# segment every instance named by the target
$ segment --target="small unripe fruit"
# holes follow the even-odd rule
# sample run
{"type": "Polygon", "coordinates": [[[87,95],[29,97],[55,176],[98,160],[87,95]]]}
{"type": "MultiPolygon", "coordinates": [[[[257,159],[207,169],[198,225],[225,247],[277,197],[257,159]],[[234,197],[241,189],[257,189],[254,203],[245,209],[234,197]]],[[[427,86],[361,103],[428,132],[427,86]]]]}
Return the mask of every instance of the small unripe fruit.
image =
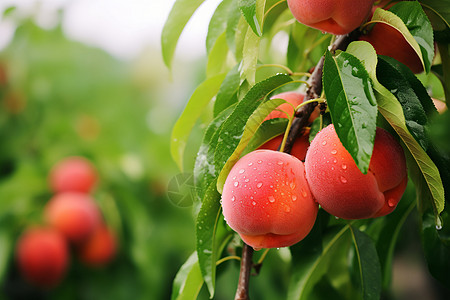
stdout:
{"type": "Polygon", "coordinates": [[[406,162],[403,150],[398,142],[386,131],[380,128],[376,128],[376,133],[373,151],[367,174],[363,174],[359,169],[348,151],[344,148],[337,135],[333,125],[329,125],[318,133],[312,142],[307,154],[305,162],[306,177],[316,201],[321,205],[324,210],[337,217],[347,219],[359,219],[383,216],[392,212],[395,208],[403,195],[407,182],[406,162]]]}
{"type": "Polygon", "coordinates": [[[18,240],[16,251],[16,257],[19,269],[27,281],[37,286],[44,288],[50,288],[56,286],[62,279],[68,267],[68,249],[67,242],[60,233],[53,229],[41,227],[37,227],[26,230],[18,240]]]}
{"type": "Polygon", "coordinates": [[[292,155],[280,152],[268,150],[257,150],[244,156],[234,165],[227,178],[223,189],[222,200],[223,214],[229,226],[239,234],[244,242],[256,249],[264,248],[285,247],[293,245],[303,239],[310,231],[314,224],[319,206],[313,199],[305,178],[303,163],[292,155]]]}
{"type": "Polygon", "coordinates": [[[94,200],[87,194],[68,192],[55,195],[47,204],[44,210],[44,215],[47,222],[59,231],[70,241],[74,243],[79,243],[88,238],[101,223],[101,214],[94,200]]]}
{"type": "Polygon", "coordinates": [[[374,0],[291,0],[287,1],[290,10],[295,18],[301,23],[310,27],[318,29],[324,32],[328,32],[337,35],[341,35],[346,34],[357,28],[367,17],[371,11],[374,0]]]}
{"type": "Polygon", "coordinates": [[[86,159],[82,157],[78,157],[69,157],[57,163],[50,172],[49,181],[51,188],[55,193],[66,192],[76,192],[89,193],[97,181],[97,173],[93,165],[86,159]]]}
{"type": "Polygon", "coordinates": [[[106,264],[112,260],[116,253],[117,246],[117,242],[116,237],[113,231],[109,228],[104,225],[98,227],[95,231],[84,243],[80,245],[79,252],[79,257],[81,261],[88,265],[97,266],[101,266],[106,264]]]}

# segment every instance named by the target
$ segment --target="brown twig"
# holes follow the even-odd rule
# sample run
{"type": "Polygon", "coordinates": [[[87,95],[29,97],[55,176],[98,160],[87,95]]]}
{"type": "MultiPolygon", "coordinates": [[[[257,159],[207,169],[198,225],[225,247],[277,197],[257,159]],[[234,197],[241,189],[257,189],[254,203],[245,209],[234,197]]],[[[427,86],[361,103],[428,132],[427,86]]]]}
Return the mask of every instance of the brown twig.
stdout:
{"type": "MultiPolygon", "coordinates": [[[[240,273],[237,291],[236,290],[235,300],[249,300],[249,281],[251,270],[254,266],[252,259],[253,253],[253,248],[244,243],[240,269],[240,273]]],[[[290,153],[294,142],[296,138],[302,135],[305,127],[308,123],[309,117],[316,107],[318,103],[316,102],[312,102],[303,106],[297,111],[294,119],[285,145],[284,152],[290,153]]],[[[318,98],[322,92],[322,71],[324,63],[324,57],[322,57],[317,64],[308,81],[309,86],[304,101],[318,98]]],[[[356,30],[347,35],[337,37],[330,50],[332,52],[338,49],[346,49],[346,48],[350,42],[356,40],[360,34],[359,30],[356,30]]]]}
{"type": "Polygon", "coordinates": [[[252,259],[254,250],[253,248],[244,243],[241,261],[240,269],[240,273],[239,277],[238,286],[235,296],[235,300],[249,300],[248,286],[249,288],[249,282],[252,266],[253,268],[253,263],[252,259]]]}
{"type": "MultiPolygon", "coordinates": [[[[291,150],[296,139],[304,133],[304,129],[307,125],[311,114],[319,103],[313,102],[303,106],[297,111],[285,144],[284,152],[289,153],[291,150]]],[[[308,81],[309,88],[306,93],[304,100],[305,101],[319,98],[322,92],[322,73],[324,62],[324,57],[322,57],[315,67],[308,81]]],[[[333,52],[338,49],[346,49],[346,48],[350,42],[356,40],[360,34],[360,30],[355,30],[349,34],[337,37],[337,38],[331,47],[330,51],[333,52]]]]}

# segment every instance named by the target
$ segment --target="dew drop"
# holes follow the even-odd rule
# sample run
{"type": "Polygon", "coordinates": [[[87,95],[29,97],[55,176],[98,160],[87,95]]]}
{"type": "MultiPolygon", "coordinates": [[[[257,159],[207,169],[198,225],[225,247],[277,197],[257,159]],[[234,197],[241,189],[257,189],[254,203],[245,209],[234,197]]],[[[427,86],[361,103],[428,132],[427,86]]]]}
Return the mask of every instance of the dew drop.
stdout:
{"type": "Polygon", "coordinates": [[[261,188],[263,184],[264,183],[260,182],[256,185],[258,187],[256,188],[261,188]]]}
{"type": "Polygon", "coordinates": [[[246,183],[250,181],[248,178],[244,180],[246,183]]]}
{"type": "Polygon", "coordinates": [[[337,150],[335,149],[334,148],[331,152],[331,154],[335,155],[336,153],[337,155],[337,150]]]}
{"type": "Polygon", "coordinates": [[[255,206],[256,204],[255,200],[254,202],[253,200],[252,205],[255,206]]]}
{"type": "Polygon", "coordinates": [[[340,177],[341,182],[345,184],[346,182],[347,184],[347,179],[343,176],[340,177]]]}
{"type": "Polygon", "coordinates": [[[234,176],[233,179],[234,180],[238,177],[234,176]]]}
{"type": "Polygon", "coordinates": [[[231,201],[235,202],[234,201],[236,200],[235,196],[232,196],[231,201]]]}
{"type": "Polygon", "coordinates": [[[338,220],[339,220],[339,217],[335,216],[335,219],[338,220]]]}
{"type": "Polygon", "coordinates": [[[254,198],[255,197],[251,196],[250,199],[253,200],[254,198]]]}
{"type": "Polygon", "coordinates": [[[344,169],[347,169],[347,165],[346,164],[342,164],[341,168],[342,166],[342,169],[346,170],[344,169]]]}
{"type": "Polygon", "coordinates": [[[274,203],[275,202],[275,198],[273,196],[269,196],[268,198],[269,202],[274,203]]]}
{"type": "Polygon", "coordinates": [[[327,143],[325,139],[322,143],[323,146],[324,144],[324,147],[327,143]]]}
{"type": "Polygon", "coordinates": [[[241,169],[239,172],[239,174],[243,174],[245,171],[245,169],[241,169]]]}
{"type": "Polygon", "coordinates": [[[285,212],[290,212],[290,210],[291,210],[289,206],[285,206],[285,212]]]}
{"type": "Polygon", "coordinates": [[[262,162],[262,160],[258,160],[258,162],[256,163],[261,164],[262,162]]]}
{"type": "Polygon", "coordinates": [[[283,162],[282,161],[278,161],[277,164],[279,165],[283,165],[283,162]]]}
{"type": "Polygon", "coordinates": [[[273,185],[270,185],[270,188],[273,188],[273,185]]]}
{"type": "Polygon", "coordinates": [[[396,200],[390,199],[388,201],[388,206],[391,207],[395,207],[396,204],[395,201],[396,200]]]}
{"type": "Polygon", "coordinates": [[[294,182],[291,182],[290,185],[291,189],[295,189],[296,186],[294,182]]]}
{"type": "Polygon", "coordinates": [[[248,166],[252,166],[253,164],[251,161],[248,165],[248,166]]]}
{"type": "Polygon", "coordinates": [[[292,201],[296,201],[297,200],[297,196],[293,195],[292,197],[292,201]]]}
{"type": "Polygon", "coordinates": [[[334,158],[333,163],[337,163],[337,159],[335,159],[334,158]]]}
{"type": "Polygon", "coordinates": [[[436,229],[439,230],[443,229],[442,228],[442,225],[436,225],[436,229]]]}
{"type": "Polygon", "coordinates": [[[333,167],[331,167],[331,170],[335,170],[335,168],[333,167]]]}
{"type": "Polygon", "coordinates": [[[234,186],[236,187],[240,184],[237,182],[238,181],[234,182],[234,186]]]}
{"type": "Polygon", "coordinates": [[[307,192],[303,189],[301,189],[301,193],[303,197],[307,197],[307,192]]]}

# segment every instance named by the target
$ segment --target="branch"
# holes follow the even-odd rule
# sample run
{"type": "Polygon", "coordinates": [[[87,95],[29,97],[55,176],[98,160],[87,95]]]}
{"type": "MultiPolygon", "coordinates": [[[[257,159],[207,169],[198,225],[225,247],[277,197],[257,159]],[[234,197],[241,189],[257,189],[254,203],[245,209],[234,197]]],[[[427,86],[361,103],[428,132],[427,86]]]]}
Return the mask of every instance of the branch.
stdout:
{"type": "Polygon", "coordinates": [[[248,300],[249,298],[248,289],[249,285],[249,281],[251,270],[253,266],[253,260],[252,262],[253,252],[254,252],[253,248],[244,243],[241,261],[240,269],[240,273],[239,277],[238,286],[235,296],[235,300],[248,300]]]}
{"type": "MultiPolygon", "coordinates": [[[[284,152],[289,153],[292,149],[295,140],[304,133],[304,129],[307,125],[311,114],[319,103],[313,102],[303,106],[297,111],[285,144],[284,152]]],[[[322,71],[324,63],[324,58],[323,55],[315,67],[308,81],[309,87],[305,96],[304,101],[319,98],[322,92],[322,71]]],[[[361,33],[358,29],[347,35],[338,36],[337,38],[331,47],[330,51],[333,52],[338,49],[345,50],[349,43],[357,39],[361,33]]]]}

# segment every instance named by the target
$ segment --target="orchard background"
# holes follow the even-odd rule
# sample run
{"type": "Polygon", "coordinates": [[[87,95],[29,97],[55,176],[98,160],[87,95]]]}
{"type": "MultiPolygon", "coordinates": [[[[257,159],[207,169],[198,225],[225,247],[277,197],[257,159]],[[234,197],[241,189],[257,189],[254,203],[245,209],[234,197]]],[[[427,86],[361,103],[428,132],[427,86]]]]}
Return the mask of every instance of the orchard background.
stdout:
{"type": "MultiPolygon", "coordinates": [[[[295,20],[285,1],[224,0],[220,1],[180,0],[163,5],[152,1],[149,8],[138,1],[45,1],[11,1],[1,6],[0,29],[4,31],[0,59],[0,299],[233,299],[238,287],[254,299],[448,299],[450,262],[448,196],[450,185],[450,118],[448,110],[441,109],[449,97],[450,2],[446,0],[403,1],[389,12],[377,11],[371,19],[355,22],[351,10],[344,11],[344,20],[358,23],[349,36],[336,36],[303,25],[295,20]],[[360,138],[355,145],[350,138],[343,142],[356,159],[361,170],[367,169],[370,156],[361,155],[360,148],[372,148],[375,126],[384,127],[401,143],[408,163],[408,185],[394,213],[379,218],[352,220],[337,218],[320,208],[313,229],[303,240],[291,246],[253,252],[226,223],[222,215],[219,192],[231,168],[239,157],[289,129],[288,118],[264,119],[283,101],[269,98],[282,92],[293,91],[306,92],[309,86],[313,87],[323,114],[310,125],[307,119],[314,107],[305,105],[293,120],[291,134],[306,127],[311,141],[320,128],[332,122],[336,125],[340,115],[352,115],[358,105],[363,117],[347,119],[339,130],[355,130],[360,138]],[[80,257],[77,244],[69,241],[67,266],[57,284],[47,288],[29,280],[19,265],[17,250],[20,238],[32,226],[50,226],[45,213],[47,204],[57,193],[48,180],[54,165],[70,156],[83,156],[93,165],[98,179],[89,194],[100,211],[102,220],[116,235],[116,250],[111,260],[99,266],[88,265],[80,257]],[[369,41],[378,49],[386,44],[405,63],[417,74],[388,58],[377,55],[367,42],[350,43],[358,39],[369,41]],[[69,27],[70,20],[85,25],[84,30],[99,35],[84,39],[69,27]],[[339,93],[347,108],[340,112],[334,100],[339,93]],[[210,19],[200,13],[209,5],[212,13],[210,19]],[[325,63],[322,80],[319,61],[325,53],[325,63]],[[375,23],[389,33],[370,31],[375,23]],[[248,281],[237,280],[246,272],[253,274],[248,281]],[[348,100],[354,91],[359,99],[348,100]],[[156,31],[158,40],[149,39],[156,31]]],[[[294,139],[289,138],[286,144],[292,146],[294,139]]]]}

